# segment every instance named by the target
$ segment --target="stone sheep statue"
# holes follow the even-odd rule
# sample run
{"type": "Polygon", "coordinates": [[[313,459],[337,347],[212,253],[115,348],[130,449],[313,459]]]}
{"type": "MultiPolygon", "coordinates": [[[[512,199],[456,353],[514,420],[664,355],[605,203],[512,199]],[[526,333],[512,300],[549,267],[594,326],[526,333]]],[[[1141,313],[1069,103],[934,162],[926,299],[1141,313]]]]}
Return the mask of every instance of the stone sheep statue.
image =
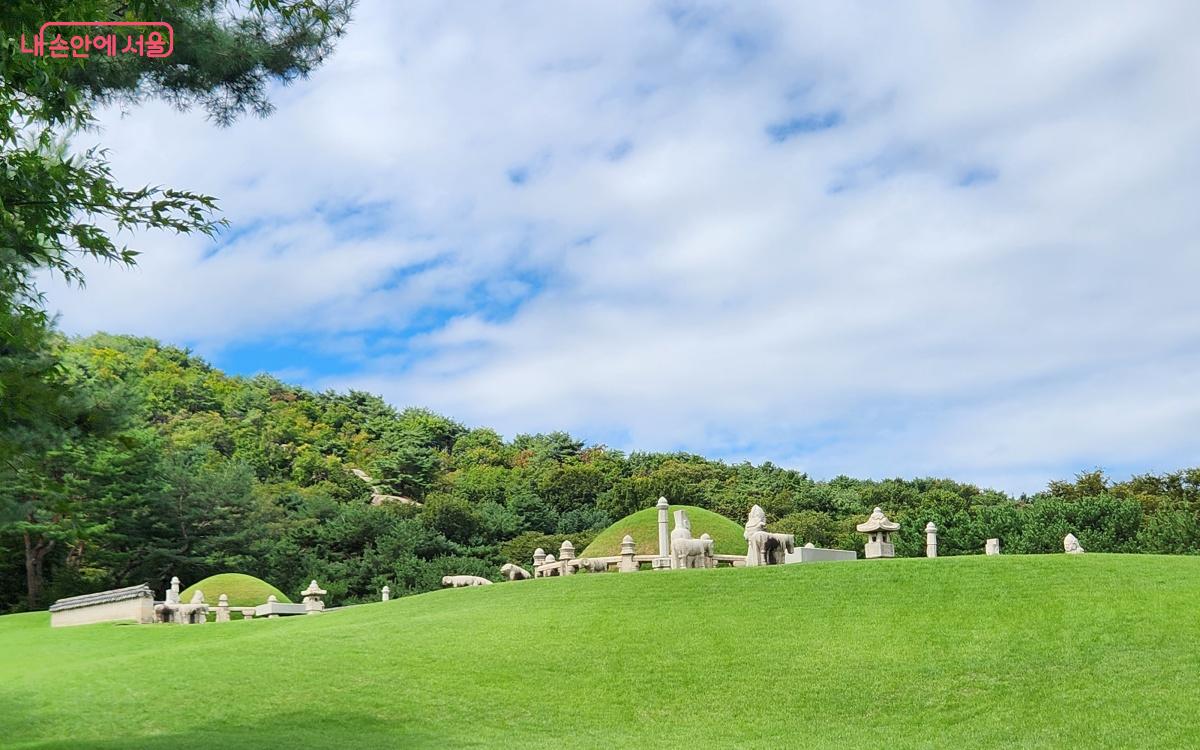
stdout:
{"type": "Polygon", "coordinates": [[[708,563],[714,556],[714,541],[706,534],[699,539],[672,539],[672,553],[676,567],[693,569],[710,567],[708,563]]]}
{"type": "Polygon", "coordinates": [[[585,570],[591,573],[602,573],[608,571],[608,562],[601,559],[580,558],[576,560],[576,566],[578,570],[585,570]]]}
{"type": "Polygon", "coordinates": [[[491,585],[492,581],[483,577],[467,575],[451,575],[442,577],[442,587],[463,587],[491,585]]]}
{"type": "Polygon", "coordinates": [[[676,510],[675,514],[676,526],[672,532],[670,541],[672,565],[675,569],[690,568],[703,568],[712,567],[711,563],[714,553],[714,545],[712,539],[706,534],[700,539],[692,538],[690,519],[685,510],[676,510]]]}
{"type": "Polygon", "coordinates": [[[532,579],[532,573],[522,567],[511,563],[507,563],[500,568],[501,574],[509,581],[532,579]]]}
{"type": "Polygon", "coordinates": [[[746,566],[771,565],[784,564],[785,553],[794,552],[794,535],[765,532],[766,520],[765,511],[756,504],[750,511],[744,533],[748,546],[746,566]]]}

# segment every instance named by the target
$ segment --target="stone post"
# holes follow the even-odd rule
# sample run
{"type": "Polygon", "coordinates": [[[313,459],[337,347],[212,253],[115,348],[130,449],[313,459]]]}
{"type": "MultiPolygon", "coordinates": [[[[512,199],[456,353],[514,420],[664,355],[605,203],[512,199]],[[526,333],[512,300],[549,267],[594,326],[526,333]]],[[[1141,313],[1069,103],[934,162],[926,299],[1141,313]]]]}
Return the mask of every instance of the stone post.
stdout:
{"type": "Polygon", "coordinates": [[[639,569],[634,559],[635,553],[635,544],[633,538],[629,535],[625,535],[621,543],[621,560],[619,564],[619,572],[635,572],[639,569]]]}
{"type": "Polygon", "coordinates": [[[322,597],[328,593],[319,587],[316,581],[312,580],[307,588],[302,593],[303,601],[307,615],[318,614],[322,612],[325,607],[322,597]]]}
{"type": "Polygon", "coordinates": [[[656,506],[658,513],[658,555],[653,564],[654,569],[670,569],[671,563],[669,540],[669,504],[665,497],[660,497],[656,506]]]}
{"type": "Polygon", "coordinates": [[[229,622],[231,619],[228,598],[226,594],[220,594],[218,600],[218,605],[216,611],[215,621],[219,623],[224,622],[229,622]]]}
{"type": "Polygon", "coordinates": [[[575,552],[573,544],[568,540],[564,540],[560,547],[559,558],[561,565],[561,575],[572,575],[575,569],[569,562],[575,558],[574,552],[575,552]]]}
{"type": "MultiPolygon", "coordinates": [[[[272,594],[268,596],[267,604],[278,603],[277,597],[272,594]]],[[[276,613],[273,612],[268,615],[268,619],[276,619],[280,616],[276,613]]]]}
{"type": "Polygon", "coordinates": [[[180,587],[181,583],[179,577],[173,576],[170,582],[170,588],[166,595],[166,603],[179,604],[180,602],[180,587]]]}
{"type": "Polygon", "coordinates": [[[985,549],[985,554],[989,556],[1000,555],[1000,540],[997,538],[990,538],[986,540],[985,549]]]}
{"type": "Polygon", "coordinates": [[[546,552],[541,548],[537,548],[533,554],[534,576],[536,578],[539,574],[537,569],[546,562],[546,552]]]}
{"type": "Polygon", "coordinates": [[[926,556],[929,558],[936,558],[938,545],[937,532],[938,530],[934,522],[930,521],[925,527],[926,541],[926,556]]]}
{"type": "Polygon", "coordinates": [[[382,595],[382,601],[386,602],[390,600],[391,591],[389,586],[385,585],[382,589],[381,593],[382,595]]]}

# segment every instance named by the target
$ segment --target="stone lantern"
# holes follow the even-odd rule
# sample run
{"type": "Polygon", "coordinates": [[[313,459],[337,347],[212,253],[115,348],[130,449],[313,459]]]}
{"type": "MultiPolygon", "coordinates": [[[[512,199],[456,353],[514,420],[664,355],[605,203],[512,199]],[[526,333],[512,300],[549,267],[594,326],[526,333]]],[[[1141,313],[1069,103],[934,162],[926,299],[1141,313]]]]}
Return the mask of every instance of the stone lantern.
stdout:
{"type": "Polygon", "coordinates": [[[305,614],[317,614],[323,611],[325,607],[322,597],[328,592],[320,588],[315,580],[312,580],[310,584],[302,593],[305,610],[305,614]]]}
{"type": "Polygon", "coordinates": [[[865,546],[865,558],[869,559],[878,558],[894,558],[894,549],[891,539],[891,533],[899,529],[901,525],[888,519],[880,508],[876,507],[867,521],[855,527],[858,532],[867,534],[868,540],[865,546]]]}
{"type": "Polygon", "coordinates": [[[635,560],[635,543],[631,535],[628,534],[623,537],[620,548],[621,558],[619,565],[619,572],[636,572],[638,569],[638,565],[635,560]]]}

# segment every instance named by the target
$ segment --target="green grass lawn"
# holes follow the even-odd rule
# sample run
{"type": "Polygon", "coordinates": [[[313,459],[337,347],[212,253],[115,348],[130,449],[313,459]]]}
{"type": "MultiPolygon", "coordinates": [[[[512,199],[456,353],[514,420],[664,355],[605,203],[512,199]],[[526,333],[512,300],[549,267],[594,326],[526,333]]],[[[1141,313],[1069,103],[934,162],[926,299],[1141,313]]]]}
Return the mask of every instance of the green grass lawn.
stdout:
{"type": "MultiPolygon", "coordinates": [[[[627,533],[635,540],[635,552],[639,555],[656,555],[658,551],[658,540],[657,509],[652,507],[635,512],[616,522],[598,534],[586,549],[577,552],[577,557],[599,557],[620,555],[620,542],[627,533]]],[[[675,510],[686,510],[692,526],[692,536],[699,539],[704,532],[713,537],[715,554],[745,555],[747,545],[743,535],[744,528],[721,515],[699,507],[682,505],[671,505],[669,509],[669,529],[675,529],[674,515],[675,510]]],[[[559,550],[546,550],[557,556],[559,550]]]]}
{"type": "Polygon", "coordinates": [[[536,748],[540,750],[695,746],[708,748],[1127,747],[1200,747],[1200,557],[1061,555],[888,560],[756,568],[582,575],[450,590],[306,617],[186,626],[99,625],[51,630],[45,613],[0,617],[0,745],[7,747],[423,747],[536,748]]]}

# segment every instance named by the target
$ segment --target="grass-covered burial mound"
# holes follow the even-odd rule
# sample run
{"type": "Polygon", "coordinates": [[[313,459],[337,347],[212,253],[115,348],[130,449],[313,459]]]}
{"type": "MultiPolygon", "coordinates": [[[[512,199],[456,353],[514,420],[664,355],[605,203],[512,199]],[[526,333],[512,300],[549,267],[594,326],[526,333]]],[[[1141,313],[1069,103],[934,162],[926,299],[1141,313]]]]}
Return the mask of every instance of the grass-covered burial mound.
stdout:
{"type": "MultiPolygon", "coordinates": [[[[638,555],[656,554],[658,542],[658,508],[651,507],[632,514],[616,522],[597,535],[589,546],[577,553],[577,557],[597,557],[619,555],[621,539],[627,534],[633,537],[638,555]]],[[[686,510],[692,525],[692,535],[696,538],[707,532],[713,539],[716,554],[744,555],[746,551],[746,542],[743,536],[743,527],[719,514],[698,507],[685,505],[671,505],[669,509],[669,529],[674,529],[674,511],[686,510]]]]}
{"type": "Polygon", "coordinates": [[[181,600],[185,602],[189,601],[197,589],[203,591],[207,603],[216,604],[221,593],[227,595],[231,607],[250,607],[266,603],[269,595],[275,595],[280,603],[290,603],[291,599],[274,586],[256,577],[239,573],[225,573],[211,576],[191,585],[181,593],[181,600]]]}

